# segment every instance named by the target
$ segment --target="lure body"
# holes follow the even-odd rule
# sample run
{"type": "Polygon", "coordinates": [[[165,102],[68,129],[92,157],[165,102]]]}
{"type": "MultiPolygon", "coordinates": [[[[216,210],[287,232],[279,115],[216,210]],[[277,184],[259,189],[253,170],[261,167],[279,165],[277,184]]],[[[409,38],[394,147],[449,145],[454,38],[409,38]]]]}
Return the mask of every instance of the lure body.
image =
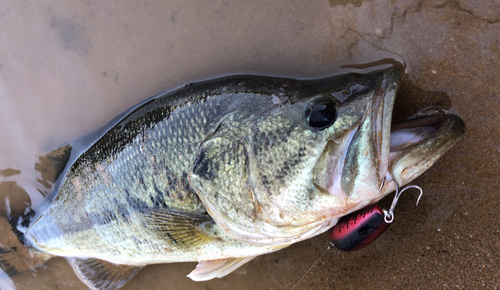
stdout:
{"type": "Polygon", "coordinates": [[[360,210],[352,213],[342,218],[330,231],[329,236],[332,243],[339,249],[343,251],[354,251],[362,248],[370,244],[375,240],[389,227],[390,223],[385,222],[384,218],[385,214],[381,208],[376,204],[375,204],[360,210]]]}

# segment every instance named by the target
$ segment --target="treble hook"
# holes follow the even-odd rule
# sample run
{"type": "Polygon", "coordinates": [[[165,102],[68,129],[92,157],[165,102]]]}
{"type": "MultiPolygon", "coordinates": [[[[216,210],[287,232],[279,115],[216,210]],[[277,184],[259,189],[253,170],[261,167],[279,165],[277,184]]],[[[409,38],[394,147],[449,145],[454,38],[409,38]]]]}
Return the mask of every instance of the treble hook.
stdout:
{"type": "Polygon", "coordinates": [[[394,210],[401,194],[403,192],[408,189],[413,188],[417,189],[421,192],[417,200],[416,206],[418,206],[418,204],[423,194],[423,190],[418,186],[414,185],[407,186],[405,187],[400,191],[399,192],[399,187],[397,183],[396,184],[396,193],[389,211],[388,212],[384,210],[384,221],[387,223],[392,223],[394,219],[394,210]]]}

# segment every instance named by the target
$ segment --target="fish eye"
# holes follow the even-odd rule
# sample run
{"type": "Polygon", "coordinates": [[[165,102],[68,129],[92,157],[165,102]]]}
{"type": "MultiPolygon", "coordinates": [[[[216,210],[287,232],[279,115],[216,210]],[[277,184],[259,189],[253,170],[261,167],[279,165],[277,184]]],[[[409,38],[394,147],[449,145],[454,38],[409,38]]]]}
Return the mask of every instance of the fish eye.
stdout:
{"type": "Polygon", "coordinates": [[[328,127],[334,123],[336,119],[337,109],[337,103],[331,98],[326,97],[322,96],[318,96],[310,100],[306,105],[304,109],[304,120],[309,126],[317,129],[322,130],[328,127]]]}

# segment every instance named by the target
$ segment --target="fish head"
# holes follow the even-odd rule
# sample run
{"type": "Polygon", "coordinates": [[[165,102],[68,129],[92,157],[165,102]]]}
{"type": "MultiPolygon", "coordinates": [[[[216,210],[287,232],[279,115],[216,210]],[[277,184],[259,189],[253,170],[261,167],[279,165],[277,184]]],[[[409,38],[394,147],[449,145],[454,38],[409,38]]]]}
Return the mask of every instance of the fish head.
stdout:
{"type": "Polygon", "coordinates": [[[409,120],[398,125],[391,126],[393,107],[402,72],[395,67],[367,74],[351,74],[322,79],[317,81],[299,81],[286,85],[286,94],[277,101],[275,95],[273,104],[243,121],[236,122],[230,133],[220,131],[216,141],[207,142],[206,148],[217,148],[211,153],[206,151],[203,144],[200,153],[201,159],[209,159],[212,164],[206,165],[199,157],[193,168],[190,179],[209,214],[230,237],[246,243],[279,248],[319,234],[331,228],[342,216],[376,202],[394,190],[396,185],[403,186],[423,173],[460,139],[464,132],[465,126],[461,119],[452,115],[426,116],[409,120]],[[207,174],[207,167],[220,169],[207,174]]]}

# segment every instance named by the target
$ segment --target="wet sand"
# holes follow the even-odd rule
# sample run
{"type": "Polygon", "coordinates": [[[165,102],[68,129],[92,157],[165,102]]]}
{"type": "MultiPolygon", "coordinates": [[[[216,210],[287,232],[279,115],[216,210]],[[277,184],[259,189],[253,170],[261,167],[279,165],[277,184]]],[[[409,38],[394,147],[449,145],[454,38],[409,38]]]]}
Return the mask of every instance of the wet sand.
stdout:
{"type": "MultiPolygon", "coordinates": [[[[404,62],[407,72],[398,97],[395,119],[402,119],[425,106],[436,106],[459,114],[468,126],[463,139],[434,166],[414,182],[423,188],[425,194],[417,208],[413,194],[404,194],[396,209],[396,220],[386,233],[368,247],[356,252],[347,253],[328,248],[329,239],[326,234],[291,246],[281,251],[258,258],[225,278],[196,283],[185,277],[195,267],[195,263],[147,266],[122,289],[292,289],[415,289],[440,288],[495,289],[500,287],[500,220],[499,216],[500,154],[500,81],[500,10],[496,1],[334,1],[248,1],[244,4],[236,1],[131,1],[117,3],[52,1],[37,3],[4,0],[0,5],[0,201],[9,200],[12,214],[21,213],[28,204],[36,206],[50,190],[50,174],[39,163],[39,157],[65,143],[95,130],[129,107],[150,96],[196,80],[237,73],[251,73],[302,78],[311,78],[352,71],[353,66],[388,59],[404,62]]],[[[35,272],[28,272],[0,281],[0,289],[86,289],[63,258],[51,260],[35,272]]],[[[380,203],[388,209],[390,196],[380,203]]],[[[6,214],[2,205],[0,214],[6,214]]]]}

